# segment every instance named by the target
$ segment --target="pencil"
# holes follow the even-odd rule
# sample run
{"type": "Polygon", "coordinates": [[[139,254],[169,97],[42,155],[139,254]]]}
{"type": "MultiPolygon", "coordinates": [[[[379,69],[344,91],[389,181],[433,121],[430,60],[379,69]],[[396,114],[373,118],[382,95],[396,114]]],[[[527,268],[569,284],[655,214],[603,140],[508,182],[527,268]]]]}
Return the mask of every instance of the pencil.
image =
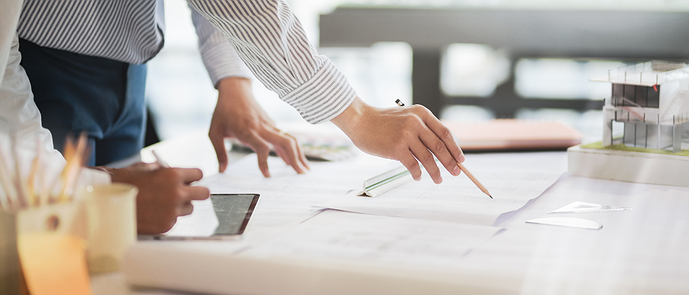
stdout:
{"type": "Polygon", "coordinates": [[[492,195],[489,192],[473,175],[462,163],[457,163],[457,165],[467,176],[483,193],[487,195],[492,199],[493,199],[492,195]]]}
{"type": "Polygon", "coordinates": [[[157,163],[162,167],[164,168],[168,168],[170,167],[160,156],[155,150],[151,150],[151,151],[155,158],[157,163]]]}
{"type": "Polygon", "coordinates": [[[66,140],[65,155],[66,163],[61,176],[63,181],[63,185],[58,201],[63,202],[69,201],[72,197],[74,193],[74,189],[77,179],[85,160],[85,153],[87,153],[87,136],[85,132],[82,132],[78,138],[75,146],[71,140],[73,139],[69,138],[66,140]]]}
{"type": "MultiPolygon", "coordinates": [[[[463,164],[459,163],[457,163],[457,165],[464,173],[481,191],[492,199],[493,199],[492,195],[489,192],[473,175],[463,164]]],[[[403,107],[405,105],[400,99],[396,99],[395,103],[399,106],[403,107]]]]}

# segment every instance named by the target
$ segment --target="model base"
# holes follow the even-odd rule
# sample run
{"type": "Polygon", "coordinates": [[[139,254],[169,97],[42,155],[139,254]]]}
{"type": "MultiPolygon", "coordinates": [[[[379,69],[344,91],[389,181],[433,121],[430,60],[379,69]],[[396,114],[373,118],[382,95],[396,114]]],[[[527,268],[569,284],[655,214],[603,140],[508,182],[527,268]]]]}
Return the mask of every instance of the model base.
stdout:
{"type": "Polygon", "coordinates": [[[593,144],[591,148],[579,145],[568,148],[568,170],[571,175],[585,177],[631,182],[689,187],[689,158],[684,151],[677,154],[632,151],[611,149],[600,147],[600,144],[593,144]]]}

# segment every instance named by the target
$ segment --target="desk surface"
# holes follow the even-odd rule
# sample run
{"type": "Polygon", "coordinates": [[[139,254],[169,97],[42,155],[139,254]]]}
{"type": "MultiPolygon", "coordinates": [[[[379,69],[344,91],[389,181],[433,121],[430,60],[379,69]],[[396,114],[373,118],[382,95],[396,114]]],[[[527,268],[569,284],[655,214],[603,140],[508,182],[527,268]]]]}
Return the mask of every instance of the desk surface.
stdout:
{"type": "MultiPolygon", "coordinates": [[[[495,236],[488,242],[476,248],[467,255],[463,264],[452,272],[461,276],[463,281],[470,281],[474,291],[479,290],[483,293],[512,293],[535,294],[682,294],[689,293],[689,250],[689,199],[689,188],[638,184],[572,177],[565,174],[552,187],[524,209],[496,225],[508,229],[495,236]],[[575,216],[597,221],[604,225],[601,230],[588,230],[529,224],[524,223],[530,218],[545,217],[546,213],[573,201],[581,201],[629,207],[633,211],[579,214],[575,216]]],[[[175,140],[175,145],[185,141],[186,146],[165,146],[165,141],[157,148],[172,165],[188,166],[195,162],[210,174],[215,158],[209,143],[195,135],[199,140],[175,140]],[[195,153],[185,153],[183,158],[172,157],[175,149],[195,150],[195,153]],[[193,161],[199,155],[198,162],[193,161]]],[[[565,152],[542,152],[506,154],[472,154],[467,156],[482,161],[502,161],[509,158],[515,166],[526,165],[547,171],[566,171],[567,159],[565,152]]],[[[94,276],[92,281],[95,294],[182,294],[175,292],[127,287],[120,273],[94,276]]]]}

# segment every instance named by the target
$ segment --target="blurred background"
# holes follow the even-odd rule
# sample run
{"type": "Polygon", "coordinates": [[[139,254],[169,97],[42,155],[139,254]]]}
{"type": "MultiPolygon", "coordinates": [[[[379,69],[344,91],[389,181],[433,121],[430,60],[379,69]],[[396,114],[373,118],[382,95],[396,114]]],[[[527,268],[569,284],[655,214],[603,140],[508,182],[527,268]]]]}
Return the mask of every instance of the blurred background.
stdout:
{"type": "MultiPolygon", "coordinates": [[[[607,58],[520,58],[511,61],[503,50],[480,44],[448,43],[442,50],[440,68],[440,90],[446,97],[491,97],[499,85],[510,78],[514,93],[521,97],[535,99],[581,99],[600,101],[610,95],[610,84],[590,82],[589,79],[607,75],[607,71],[633,61],[607,58]]],[[[185,1],[165,0],[166,22],[165,48],[149,64],[147,99],[158,136],[162,140],[190,132],[207,132],[217,96],[203,65],[197,47],[197,39],[190,17],[190,12],[185,1]]],[[[689,3],[683,0],[586,0],[568,1],[546,0],[407,0],[400,1],[286,0],[302,23],[311,41],[319,47],[319,16],[333,13],[338,6],[362,8],[427,9],[552,9],[566,11],[592,10],[597,11],[620,10],[631,11],[688,11],[689,3]]],[[[319,52],[329,57],[346,76],[362,98],[371,105],[382,107],[393,107],[395,98],[399,98],[408,103],[412,103],[412,80],[413,50],[410,44],[403,42],[376,42],[370,46],[356,47],[320,47],[319,52]]],[[[508,116],[520,119],[561,121],[581,131],[584,143],[600,141],[602,133],[602,117],[600,109],[578,110],[563,108],[541,108],[531,106],[517,109],[508,116]]],[[[263,87],[259,81],[254,80],[254,94],[261,105],[278,124],[305,124],[296,111],[263,87]]],[[[437,113],[443,119],[467,122],[484,121],[505,116],[479,105],[446,104],[437,113]]]]}

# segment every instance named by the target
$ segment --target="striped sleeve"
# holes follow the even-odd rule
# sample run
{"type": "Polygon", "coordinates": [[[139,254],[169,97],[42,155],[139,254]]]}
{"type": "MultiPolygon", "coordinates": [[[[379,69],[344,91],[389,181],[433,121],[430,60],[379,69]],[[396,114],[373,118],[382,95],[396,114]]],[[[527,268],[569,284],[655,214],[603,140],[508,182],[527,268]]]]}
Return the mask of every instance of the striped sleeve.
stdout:
{"type": "Polygon", "coordinates": [[[209,21],[199,14],[196,10],[192,9],[191,14],[192,20],[196,30],[198,38],[198,46],[204,64],[214,86],[217,87],[217,83],[222,79],[228,77],[238,77],[251,78],[253,77],[249,69],[239,57],[225,35],[219,30],[212,25],[209,21]]]}
{"type": "Polygon", "coordinates": [[[189,4],[216,27],[225,33],[239,56],[259,80],[269,89],[277,93],[281,99],[296,109],[306,121],[315,124],[331,120],[345,110],[356,97],[356,93],[344,76],[325,56],[319,55],[307,39],[301,25],[289,8],[282,0],[188,0],[189,4]]]}

